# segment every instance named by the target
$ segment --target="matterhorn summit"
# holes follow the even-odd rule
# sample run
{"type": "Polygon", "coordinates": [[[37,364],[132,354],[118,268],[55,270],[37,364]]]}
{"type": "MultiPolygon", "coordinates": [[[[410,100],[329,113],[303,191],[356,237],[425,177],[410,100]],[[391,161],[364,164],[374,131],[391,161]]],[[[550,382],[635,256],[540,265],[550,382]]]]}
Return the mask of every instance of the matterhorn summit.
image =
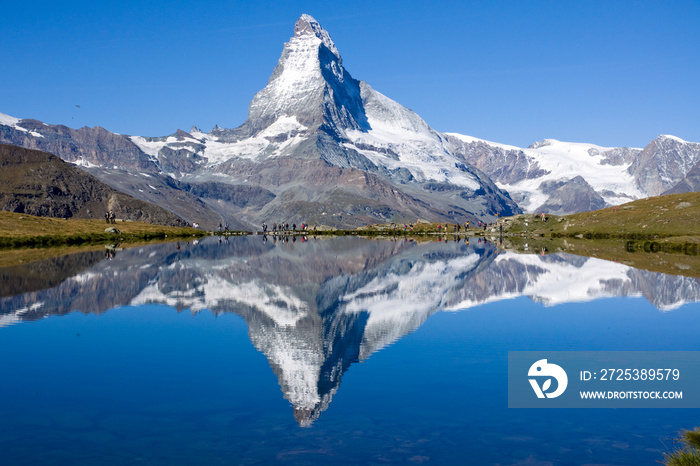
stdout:
{"type": "Polygon", "coordinates": [[[325,124],[335,136],[345,137],[344,129],[367,129],[367,123],[362,104],[359,82],[353,79],[343,67],[340,55],[330,36],[315,19],[308,15],[302,15],[296,23],[293,37],[285,45],[278,63],[264,89],[257,93],[250,105],[248,120],[234,133],[239,137],[254,137],[267,130],[266,134],[272,134],[274,127],[282,129],[286,132],[309,134],[325,124]]]}

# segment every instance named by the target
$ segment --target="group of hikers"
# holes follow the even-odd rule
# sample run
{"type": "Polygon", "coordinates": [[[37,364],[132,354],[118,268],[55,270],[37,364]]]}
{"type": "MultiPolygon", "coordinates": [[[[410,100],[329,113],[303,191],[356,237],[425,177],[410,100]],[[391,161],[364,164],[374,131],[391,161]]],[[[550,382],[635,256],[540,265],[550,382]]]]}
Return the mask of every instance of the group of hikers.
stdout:
{"type": "Polygon", "coordinates": [[[111,211],[106,212],[104,216],[107,224],[115,224],[116,222],[116,217],[114,211],[110,210],[111,211]]]}
{"type": "MultiPolygon", "coordinates": [[[[278,223],[274,222],[271,230],[270,230],[273,234],[291,231],[293,232],[297,231],[308,231],[308,223],[302,223],[299,230],[297,230],[297,226],[296,223],[292,223],[291,228],[289,223],[282,222],[278,223]]],[[[265,222],[262,225],[263,234],[268,233],[268,226],[265,222]]]]}
{"type": "MultiPolygon", "coordinates": [[[[452,228],[453,233],[460,233],[463,227],[466,233],[470,228],[470,221],[466,221],[463,226],[458,223],[452,224],[447,223],[443,225],[444,224],[438,224],[438,233],[447,232],[451,224],[452,228]]],[[[485,222],[478,221],[476,228],[486,230],[488,226],[492,226],[493,223],[489,224],[485,222]]],[[[403,231],[414,231],[414,224],[403,223],[403,231]]],[[[397,230],[397,223],[392,223],[393,230],[397,230]]]]}
{"type": "MultiPolygon", "coordinates": [[[[462,225],[457,223],[452,225],[453,233],[461,233],[462,225]]],[[[480,230],[482,227],[485,232],[488,224],[479,220],[477,225],[480,230]]],[[[470,222],[466,221],[464,224],[464,229],[466,233],[470,228],[470,222]]],[[[438,231],[440,232],[444,229],[440,223],[438,226],[438,231]]],[[[445,224],[444,231],[447,232],[450,224],[445,224]]]]}

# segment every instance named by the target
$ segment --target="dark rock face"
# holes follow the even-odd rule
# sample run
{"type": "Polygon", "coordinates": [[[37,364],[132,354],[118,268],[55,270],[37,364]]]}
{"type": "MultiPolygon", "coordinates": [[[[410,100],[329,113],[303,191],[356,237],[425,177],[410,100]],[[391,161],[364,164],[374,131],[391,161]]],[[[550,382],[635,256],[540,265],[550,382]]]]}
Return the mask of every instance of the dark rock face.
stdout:
{"type": "Polygon", "coordinates": [[[604,158],[601,163],[604,165],[615,165],[617,166],[627,164],[633,162],[638,156],[641,150],[632,148],[622,147],[620,148],[615,148],[602,152],[604,158]]]}
{"type": "Polygon", "coordinates": [[[68,162],[86,165],[95,165],[109,167],[119,167],[135,171],[149,173],[158,173],[158,167],[131,141],[127,137],[110,132],[100,127],[72,129],[62,125],[47,125],[36,120],[27,119],[19,121],[19,125],[27,131],[19,131],[11,127],[0,125],[0,142],[48,152],[58,156],[68,162]]]}
{"type": "MultiPolygon", "coordinates": [[[[198,222],[203,228],[211,230],[222,220],[220,214],[210,207],[204,200],[189,192],[184,188],[182,183],[166,175],[160,174],[151,175],[131,172],[126,170],[116,169],[108,169],[97,167],[92,167],[84,169],[110,187],[118,191],[129,194],[135,198],[161,207],[190,222],[198,222]]],[[[246,224],[236,224],[236,229],[244,230],[251,227],[246,224]]]]}
{"type": "Polygon", "coordinates": [[[197,171],[199,167],[205,160],[198,154],[187,149],[173,149],[169,147],[163,147],[159,152],[158,159],[158,163],[163,170],[170,173],[192,173],[197,171]]]}
{"type": "Polygon", "coordinates": [[[669,190],[662,194],[676,194],[688,192],[695,192],[700,191],[700,163],[695,165],[679,183],[669,190]]]}
{"type": "Polygon", "coordinates": [[[276,197],[272,192],[256,185],[233,185],[225,183],[215,182],[202,182],[182,185],[183,187],[193,194],[199,197],[226,201],[240,208],[261,208],[276,197]]]}
{"type": "Polygon", "coordinates": [[[554,189],[545,203],[536,210],[557,215],[561,215],[572,212],[580,212],[600,209],[606,207],[606,203],[581,176],[577,176],[554,189]]]}
{"type": "Polygon", "coordinates": [[[636,178],[638,186],[645,192],[652,196],[659,195],[678,184],[700,160],[700,144],[686,142],[673,137],[660,136],[647,145],[641,153],[633,162],[628,171],[636,178]]]}
{"type": "Polygon", "coordinates": [[[523,150],[508,150],[488,144],[483,141],[465,142],[451,135],[446,135],[447,140],[454,145],[459,153],[463,156],[464,160],[483,172],[496,183],[511,184],[526,179],[534,179],[550,173],[538,166],[537,162],[528,157],[523,150]]]}
{"type": "Polygon", "coordinates": [[[66,218],[103,218],[105,212],[113,210],[118,218],[154,223],[175,225],[179,218],[171,213],[157,206],[133,198],[115,190],[74,166],[51,154],[10,145],[0,144],[0,209],[33,215],[66,218]]]}

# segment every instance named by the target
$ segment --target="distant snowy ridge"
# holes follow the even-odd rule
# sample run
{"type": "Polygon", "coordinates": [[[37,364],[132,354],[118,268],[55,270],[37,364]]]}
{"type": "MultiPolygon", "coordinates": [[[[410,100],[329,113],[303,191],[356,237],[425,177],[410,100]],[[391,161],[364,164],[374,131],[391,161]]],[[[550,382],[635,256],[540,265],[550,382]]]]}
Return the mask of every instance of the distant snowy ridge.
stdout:
{"type": "Polygon", "coordinates": [[[36,131],[29,130],[21,126],[19,123],[22,120],[5,114],[0,113],[0,125],[11,127],[19,131],[27,133],[33,136],[42,139],[43,135],[36,131]]]}
{"type": "Polygon", "coordinates": [[[463,155],[465,159],[490,176],[499,187],[507,191],[524,211],[535,212],[549,205],[549,212],[562,214],[598,208],[608,205],[616,205],[636,199],[658,195],[681,181],[694,165],[700,162],[700,144],[687,142],[674,136],[661,135],[644,148],[606,147],[584,143],[571,143],[548,139],[535,143],[526,149],[491,142],[450,132],[447,137],[463,155]],[[565,187],[571,188],[574,194],[586,188],[601,200],[598,204],[580,205],[572,198],[567,205],[562,205],[561,199],[558,211],[551,200],[565,187]],[[572,188],[571,181],[578,177],[582,180],[577,188],[572,188]]]}

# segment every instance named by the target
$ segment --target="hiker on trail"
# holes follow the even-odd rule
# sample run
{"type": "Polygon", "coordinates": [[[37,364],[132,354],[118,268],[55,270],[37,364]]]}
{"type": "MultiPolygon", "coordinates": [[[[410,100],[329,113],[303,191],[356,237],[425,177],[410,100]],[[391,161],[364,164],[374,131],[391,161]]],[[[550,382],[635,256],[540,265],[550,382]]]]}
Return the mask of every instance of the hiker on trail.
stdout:
{"type": "Polygon", "coordinates": [[[294,222],[292,225],[292,230],[295,231],[296,231],[296,225],[294,222]]]}
{"type": "Polygon", "coordinates": [[[541,218],[542,222],[546,222],[546,214],[543,212],[542,211],[541,218]]]}
{"type": "Polygon", "coordinates": [[[109,213],[107,212],[105,212],[105,220],[108,225],[110,222],[109,217],[109,213]]]}
{"type": "Polygon", "coordinates": [[[220,222],[219,225],[218,231],[221,232],[222,230],[222,225],[220,222]]]}
{"type": "Polygon", "coordinates": [[[466,230],[470,229],[469,228],[470,223],[468,220],[466,223],[466,230]]]}

